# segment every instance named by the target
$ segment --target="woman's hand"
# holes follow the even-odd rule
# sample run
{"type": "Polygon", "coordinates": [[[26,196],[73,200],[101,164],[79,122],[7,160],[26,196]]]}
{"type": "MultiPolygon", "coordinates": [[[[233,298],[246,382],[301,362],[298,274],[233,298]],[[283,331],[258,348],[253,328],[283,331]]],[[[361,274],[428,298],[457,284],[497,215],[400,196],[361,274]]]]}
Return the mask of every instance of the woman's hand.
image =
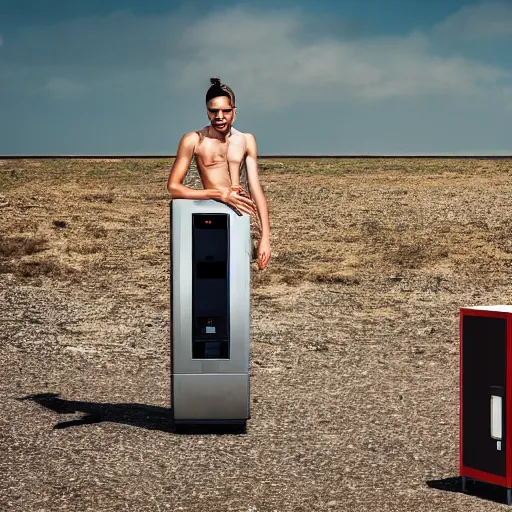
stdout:
{"type": "Polygon", "coordinates": [[[270,241],[263,238],[258,242],[258,266],[260,270],[263,270],[268,264],[271,256],[270,241]]]}
{"type": "Polygon", "coordinates": [[[242,212],[251,215],[257,215],[257,211],[256,204],[251,199],[238,195],[236,192],[229,189],[225,190],[221,192],[220,200],[225,203],[232,207],[240,216],[242,212]]]}

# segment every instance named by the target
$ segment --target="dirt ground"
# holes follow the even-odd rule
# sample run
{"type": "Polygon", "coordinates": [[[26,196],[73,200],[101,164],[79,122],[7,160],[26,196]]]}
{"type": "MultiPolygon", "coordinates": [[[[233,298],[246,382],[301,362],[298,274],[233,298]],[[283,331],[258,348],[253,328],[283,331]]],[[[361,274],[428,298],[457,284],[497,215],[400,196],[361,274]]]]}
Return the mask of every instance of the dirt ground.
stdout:
{"type": "MultiPolygon", "coordinates": [[[[0,160],[0,401],[0,510],[10,511],[321,511],[507,511],[503,490],[476,485],[473,495],[461,494],[458,476],[458,375],[459,369],[458,318],[460,306],[512,303],[510,280],[512,260],[512,160],[389,159],[262,160],[261,175],[271,214],[273,258],[267,271],[252,270],[251,376],[251,417],[246,434],[177,435],[170,424],[169,269],[169,199],[165,187],[171,160],[0,160]]],[[[198,183],[192,172],[188,183],[198,183]]]]}

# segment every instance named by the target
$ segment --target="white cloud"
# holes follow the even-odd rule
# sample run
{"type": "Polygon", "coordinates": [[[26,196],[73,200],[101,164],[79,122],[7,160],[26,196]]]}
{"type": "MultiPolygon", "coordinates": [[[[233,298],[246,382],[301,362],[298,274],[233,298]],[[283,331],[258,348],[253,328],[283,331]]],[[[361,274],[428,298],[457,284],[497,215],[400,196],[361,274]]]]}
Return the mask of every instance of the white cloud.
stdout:
{"type": "MultiPolygon", "coordinates": [[[[336,31],[328,30],[322,34],[317,25],[322,20],[301,9],[260,10],[241,5],[195,19],[181,12],[157,17],[139,17],[127,12],[118,12],[102,18],[77,19],[48,26],[25,28],[9,46],[10,67],[21,83],[44,89],[61,98],[74,98],[94,89],[103,94],[119,87],[120,77],[127,77],[126,85],[142,88],[143,84],[168,81],[170,94],[174,92],[182,97],[195,95],[197,91],[207,87],[209,76],[219,76],[234,88],[242,107],[246,105],[264,109],[283,108],[315,100],[333,103],[363,102],[430,95],[448,95],[475,94],[510,78],[510,71],[460,56],[437,52],[436,34],[443,28],[438,27],[431,33],[414,33],[404,36],[355,37],[354,27],[341,19],[336,31]],[[32,51],[36,40],[38,51],[32,51]]],[[[446,26],[462,19],[474,19],[479,12],[487,21],[494,19],[489,13],[486,18],[479,9],[501,14],[504,20],[512,8],[494,1],[464,8],[445,20],[446,26]]]]}
{"type": "MultiPolygon", "coordinates": [[[[3,147],[12,152],[45,151],[106,153],[134,151],[134,146],[153,153],[175,151],[175,144],[185,131],[196,129],[206,118],[202,102],[210,76],[219,76],[234,88],[239,101],[241,128],[256,133],[262,154],[305,153],[499,153],[490,149],[510,147],[512,88],[503,39],[475,45],[463,40],[461,28],[451,41],[440,27],[399,37],[371,36],[371,25],[359,28],[348,20],[328,19],[299,9],[272,11],[240,6],[219,12],[192,16],[191,11],[143,17],[127,12],[101,17],[73,19],[54,24],[31,25],[12,33],[1,49],[0,111],[10,113],[23,130],[24,138],[10,127],[1,138],[3,147]],[[61,117],[59,137],[46,138],[45,112],[61,117]],[[76,115],[83,115],[83,137],[68,130],[70,106],[76,115]],[[50,97],[82,100],[72,104],[43,101],[50,97]],[[486,56],[498,62],[501,57],[508,68],[487,65],[486,56]],[[98,101],[107,106],[98,114],[98,101]],[[275,115],[268,116],[270,109],[276,109],[275,115]],[[481,60],[474,60],[477,49],[481,60]]],[[[460,18],[462,10],[452,16],[450,24],[460,18]]]]}
{"type": "Polygon", "coordinates": [[[496,40],[512,36],[512,3],[508,2],[491,0],[472,5],[465,6],[455,13],[449,16],[435,28],[435,33],[440,36],[453,39],[460,39],[468,41],[496,40]]]}
{"type": "Polygon", "coordinates": [[[45,85],[45,89],[53,94],[59,98],[64,99],[70,99],[75,98],[81,96],[85,93],[87,89],[85,85],[69,79],[65,78],[56,77],[48,80],[45,85]]]}
{"type": "MultiPolygon", "coordinates": [[[[444,57],[433,55],[428,35],[417,33],[404,37],[383,37],[365,40],[343,40],[331,38],[326,40],[301,42],[301,36],[308,21],[300,11],[257,11],[241,6],[207,17],[184,31],[182,43],[186,49],[187,60],[177,72],[174,84],[188,89],[194,83],[205,83],[209,76],[218,76],[234,88],[236,94],[243,95],[245,104],[250,103],[269,109],[315,99],[324,101],[369,100],[432,94],[470,94],[509,75],[504,70],[456,56],[444,57]]],[[[179,65],[178,61],[172,61],[174,66],[179,65]]]]}

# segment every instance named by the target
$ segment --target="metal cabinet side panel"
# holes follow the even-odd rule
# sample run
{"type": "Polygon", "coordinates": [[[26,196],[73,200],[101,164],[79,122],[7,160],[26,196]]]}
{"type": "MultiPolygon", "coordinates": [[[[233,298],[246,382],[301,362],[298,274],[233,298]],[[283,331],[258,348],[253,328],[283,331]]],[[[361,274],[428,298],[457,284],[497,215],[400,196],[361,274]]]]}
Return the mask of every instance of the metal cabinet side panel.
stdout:
{"type": "Polygon", "coordinates": [[[251,249],[250,226],[250,218],[247,214],[241,217],[231,212],[230,225],[230,244],[231,248],[230,261],[230,318],[231,330],[230,334],[232,347],[234,370],[249,372],[250,320],[250,265],[251,249]]]}
{"type": "Polygon", "coordinates": [[[173,368],[176,373],[183,364],[183,358],[187,356],[191,359],[191,347],[192,333],[191,329],[192,321],[192,243],[191,231],[192,227],[191,216],[187,214],[187,200],[173,200],[171,204],[172,212],[172,267],[173,271],[172,280],[172,302],[173,318],[171,319],[172,335],[173,368]]]}

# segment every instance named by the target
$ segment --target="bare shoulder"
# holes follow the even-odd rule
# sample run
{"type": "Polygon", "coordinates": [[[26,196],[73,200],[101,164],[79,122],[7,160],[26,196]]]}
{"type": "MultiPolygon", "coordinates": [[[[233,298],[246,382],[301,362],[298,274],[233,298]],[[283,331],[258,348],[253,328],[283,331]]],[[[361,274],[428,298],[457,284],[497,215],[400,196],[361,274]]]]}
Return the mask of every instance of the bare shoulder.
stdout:
{"type": "Polygon", "coordinates": [[[245,144],[246,148],[251,152],[256,151],[257,149],[257,145],[255,137],[253,134],[246,132],[238,132],[241,137],[243,137],[245,144]]]}
{"type": "Polygon", "coordinates": [[[254,135],[250,133],[244,133],[243,136],[244,136],[247,150],[248,156],[253,156],[257,155],[258,150],[257,147],[256,139],[254,135]]]}
{"type": "Polygon", "coordinates": [[[242,132],[234,128],[231,129],[232,136],[240,137],[245,139],[246,142],[255,142],[255,136],[250,133],[246,132],[242,132]]]}
{"type": "Polygon", "coordinates": [[[183,152],[189,153],[194,152],[197,145],[200,140],[199,132],[189,132],[183,135],[179,143],[178,149],[178,153],[183,152]]]}
{"type": "Polygon", "coordinates": [[[248,132],[239,132],[245,139],[247,143],[252,143],[252,144],[256,142],[255,136],[252,134],[248,132]]]}
{"type": "Polygon", "coordinates": [[[194,132],[189,132],[183,135],[181,142],[187,145],[194,144],[200,139],[200,131],[192,131],[194,132]]]}

